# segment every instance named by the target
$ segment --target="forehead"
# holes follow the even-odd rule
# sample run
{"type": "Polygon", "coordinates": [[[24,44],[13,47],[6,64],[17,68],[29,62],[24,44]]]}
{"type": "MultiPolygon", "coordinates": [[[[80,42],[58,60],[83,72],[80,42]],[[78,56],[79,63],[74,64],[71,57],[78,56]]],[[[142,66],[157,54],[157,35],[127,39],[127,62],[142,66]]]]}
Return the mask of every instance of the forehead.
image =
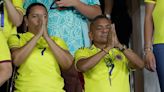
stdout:
{"type": "Polygon", "coordinates": [[[110,25],[111,24],[110,20],[108,20],[105,18],[99,18],[101,19],[97,19],[94,24],[96,25],[94,26],[101,25],[108,25],[109,24],[110,25]]]}
{"type": "Polygon", "coordinates": [[[30,10],[30,13],[39,12],[45,12],[43,13],[47,12],[45,8],[45,7],[39,5],[35,5],[37,6],[33,6],[30,10]]]}

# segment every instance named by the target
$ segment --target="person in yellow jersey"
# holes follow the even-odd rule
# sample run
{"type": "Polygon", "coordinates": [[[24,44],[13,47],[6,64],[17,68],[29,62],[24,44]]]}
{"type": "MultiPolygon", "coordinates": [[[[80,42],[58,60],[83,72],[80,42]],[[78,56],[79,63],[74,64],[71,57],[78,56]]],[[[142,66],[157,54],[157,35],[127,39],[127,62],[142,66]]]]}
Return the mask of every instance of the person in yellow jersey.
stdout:
{"type": "MultiPolygon", "coordinates": [[[[0,50],[0,85],[1,87],[3,83],[10,78],[12,73],[12,69],[10,60],[11,60],[10,56],[10,52],[8,48],[7,41],[6,43],[5,38],[3,34],[1,33],[0,34],[0,43],[1,41],[0,50]]],[[[0,33],[1,31],[2,33],[2,28],[0,28],[0,33]]]]}
{"type": "Polygon", "coordinates": [[[163,14],[164,8],[164,0],[145,0],[146,4],[145,14],[144,37],[144,41],[145,59],[146,62],[145,63],[147,69],[153,72],[156,71],[157,71],[158,76],[161,90],[161,92],[164,92],[164,25],[164,12],[163,14]]]}
{"type": "Polygon", "coordinates": [[[10,37],[8,42],[11,49],[13,61],[14,65],[18,67],[15,82],[15,88],[14,92],[66,92],[63,90],[64,84],[64,82],[62,77],[61,76],[61,69],[65,70],[69,69],[72,64],[73,60],[73,56],[68,52],[68,48],[63,40],[57,37],[50,37],[47,32],[48,13],[47,12],[46,8],[43,4],[37,3],[33,3],[27,8],[25,17],[25,21],[27,28],[27,32],[21,34],[15,35],[13,35],[10,37]]]}
{"type": "Polygon", "coordinates": [[[23,8],[23,1],[25,0],[4,0],[4,29],[3,33],[5,36],[7,40],[8,38],[11,34],[15,34],[17,33],[16,31],[16,27],[20,26],[22,22],[23,18],[23,11],[24,13],[23,8]]]}
{"type": "Polygon", "coordinates": [[[78,49],[75,53],[75,65],[77,69],[77,70],[82,72],[84,76],[84,88],[85,92],[130,92],[129,79],[129,73],[131,69],[141,69],[144,67],[144,63],[141,58],[138,57],[132,50],[121,44],[118,40],[116,35],[115,30],[114,24],[111,24],[111,23],[107,17],[103,15],[99,15],[101,16],[98,16],[91,22],[90,27],[89,37],[92,42],[92,46],[88,48],[82,48],[78,49]]]}
{"type": "Polygon", "coordinates": [[[0,54],[1,52],[0,57],[0,86],[8,79],[9,79],[12,73],[11,59],[10,53],[7,43],[8,38],[12,33],[16,33],[16,26],[19,26],[21,24],[23,16],[23,8],[21,7],[23,7],[22,3],[23,5],[23,0],[6,0],[2,1],[4,2],[4,25],[3,29],[1,26],[0,31],[0,39],[1,43],[0,48],[0,54]]]}

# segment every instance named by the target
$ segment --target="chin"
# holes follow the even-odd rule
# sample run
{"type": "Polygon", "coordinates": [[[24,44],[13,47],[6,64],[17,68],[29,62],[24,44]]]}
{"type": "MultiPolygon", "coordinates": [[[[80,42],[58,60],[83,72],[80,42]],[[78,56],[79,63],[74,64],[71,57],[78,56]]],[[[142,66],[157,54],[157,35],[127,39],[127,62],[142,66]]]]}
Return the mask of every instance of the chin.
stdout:
{"type": "Polygon", "coordinates": [[[106,44],[108,42],[106,41],[101,41],[102,44],[106,44]]]}

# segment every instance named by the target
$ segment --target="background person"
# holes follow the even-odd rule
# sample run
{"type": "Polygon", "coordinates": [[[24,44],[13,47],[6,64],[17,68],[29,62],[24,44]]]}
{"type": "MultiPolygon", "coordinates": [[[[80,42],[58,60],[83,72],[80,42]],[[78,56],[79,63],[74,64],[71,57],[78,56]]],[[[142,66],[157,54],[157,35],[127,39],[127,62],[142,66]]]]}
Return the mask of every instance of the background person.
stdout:
{"type": "MultiPolygon", "coordinates": [[[[23,15],[23,1],[21,0],[4,0],[3,3],[3,7],[1,6],[2,11],[4,15],[2,23],[4,23],[3,26],[0,27],[0,39],[1,43],[0,48],[0,54],[1,52],[0,57],[0,86],[7,80],[11,77],[12,72],[11,59],[10,53],[7,43],[8,37],[12,34],[16,34],[16,27],[20,25],[22,21],[23,15]]],[[[0,90],[3,91],[7,88],[5,86],[1,89],[0,90]]]]}
{"type": "Polygon", "coordinates": [[[144,65],[143,61],[130,49],[126,48],[126,46],[121,44],[118,40],[116,35],[115,30],[114,24],[111,25],[111,22],[109,22],[108,18],[102,15],[98,16],[91,22],[89,35],[92,42],[93,43],[91,47],[87,48],[82,48],[76,51],[75,56],[75,67],[76,65],[77,69],[83,73],[85,82],[84,87],[85,92],[130,92],[129,79],[129,73],[131,69],[141,69],[145,66],[144,65]]]}
{"type": "Polygon", "coordinates": [[[145,57],[146,62],[145,63],[147,69],[153,72],[157,70],[157,72],[159,80],[161,91],[162,92],[164,92],[164,71],[164,62],[163,64],[164,58],[164,36],[163,38],[164,32],[164,14],[162,13],[164,9],[164,5],[163,7],[164,1],[162,0],[145,0],[146,4],[145,15],[145,20],[144,37],[145,57]]]}
{"type": "MultiPolygon", "coordinates": [[[[87,47],[90,46],[90,43],[88,35],[88,23],[87,25],[88,19],[92,19],[96,16],[101,14],[101,10],[99,4],[100,6],[99,0],[47,0],[26,0],[24,4],[24,7],[27,8],[29,4],[37,2],[41,3],[45,5],[48,11],[48,19],[49,17],[48,26],[48,32],[50,36],[56,36],[62,38],[66,43],[67,44],[72,55],[74,55],[74,52],[79,48],[85,46],[87,47]]],[[[79,79],[77,70],[76,72],[73,65],[68,71],[62,73],[63,76],[65,81],[65,88],[67,91],[68,92],[82,92],[81,87],[82,89],[79,79]]]]}
{"type": "Polygon", "coordinates": [[[14,65],[18,67],[15,82],[15,88],[14,92],[43,92],[65,92],[63,89],[64,85],[64,81],[61,75],[60,69],[65,70],[69,69],[72,64],[73,60],[73,59],[72,55],[68,52],[68,49],[64,41],[58,37],[50,37],[47,32],[48,13],[45,6],[43,4],[37,3],[33,3],[27,8],[25,18],[25,22],[28,30],[25,33],[11,36],[9,40],[9,45],[11,49],[12,55],[12,57],[14,65]]]}

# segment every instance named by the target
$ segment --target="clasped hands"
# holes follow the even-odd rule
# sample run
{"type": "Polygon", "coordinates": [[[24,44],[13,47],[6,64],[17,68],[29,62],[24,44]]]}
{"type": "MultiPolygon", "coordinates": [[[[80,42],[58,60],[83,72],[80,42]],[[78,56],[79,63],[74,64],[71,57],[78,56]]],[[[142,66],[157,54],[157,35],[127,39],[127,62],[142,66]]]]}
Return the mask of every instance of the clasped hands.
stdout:
{"type": "Polygon", "coordinates": [[[116,48],[122,48],[123,45],[120,43],[117,37],[116,30],[115,31],[115,26],[113,23],[111,26],[111,29],[108,33],[107,41],[106,46],[104,49],[106,49],[108,51],[113,48],[115,47],[116,48]]]}
{"type": "Polygon", "coordinates": [[[45,39],[45,37],[49,37],[47,30],[47,21],[44,16],[40,16],[39,18],[39,22],[37,27],[36,28],[36,29],[38,32],[36,35],[40,37],[43,36],[45,39]]]}

